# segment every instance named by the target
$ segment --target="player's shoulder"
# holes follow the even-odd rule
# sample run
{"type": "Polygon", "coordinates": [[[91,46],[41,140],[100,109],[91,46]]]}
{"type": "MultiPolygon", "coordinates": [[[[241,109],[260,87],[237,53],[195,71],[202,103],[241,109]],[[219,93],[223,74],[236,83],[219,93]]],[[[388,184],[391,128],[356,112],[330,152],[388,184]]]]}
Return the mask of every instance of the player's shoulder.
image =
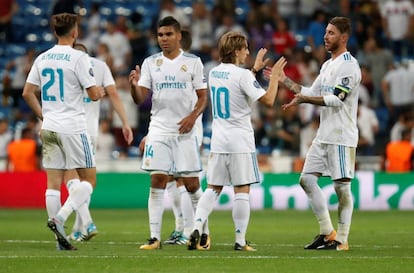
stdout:
{"type": "Polygon", "coordinates": [[[187,52],[183,52],[182,56],[186,58],[194,59],[198,59],[200,57],[192,53],[187,52]]]}
{"type": "Polygon", "coordinates": [[[147,57],[146,60],[153,61],[163,56],[162,53],[163,52],[159,52],[155,53],[147,57]]]}
{"type": "Polygon", "coordinates": [[[359,63],[357,59],[349,52],[346,52],[344,53],[338,57],[338,60],[337,65],[343,67],[341,66],[354,67],[359,67],[359,63]]]}
{"type": "Polygon", "coordinates": [[[93,67],[97,67],[102,68],[107,66],[106,62],[95,57],[90,57],[90,60],[93,67]]]}

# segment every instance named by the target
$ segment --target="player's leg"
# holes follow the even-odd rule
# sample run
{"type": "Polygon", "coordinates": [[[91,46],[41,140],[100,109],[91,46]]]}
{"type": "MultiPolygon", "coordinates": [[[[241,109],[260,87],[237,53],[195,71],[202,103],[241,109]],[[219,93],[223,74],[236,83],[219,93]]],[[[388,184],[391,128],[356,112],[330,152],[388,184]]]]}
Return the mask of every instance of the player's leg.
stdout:
{"type": "Polygon", "coordinates": [[[229,168],[231,180],[234,186],[234,204],[232,212],[232,216],[235,228],[235,243],[234,248],[235,250],[250,251],[257,251],[246,241],[246,235],[250,217],[250,184],[256,183],[260,182],[259,172],[257,159],[255,153],[244,153],[240,154],[231,154],[228,159],[229,168]],[[243,169],[243,172],[239,171],[243,169]]]}
{"type": "Polygon", "coordinates": [[[353,209],[353,199],[351,189],[351,180],[354,176],[355,168],[355,159],[356,149],[352,147],[348,147],[335,145],[329,145],[329,157],[328,161],[331,169],[331,177],[334,181],[334,186],[338,199],[338,226],[337,228],[338,232],[335,241],[324,245],[317,249],[340,250],[349,250],[348,239],[351,224],[353,209]]]}
{"type": "Polygon", "coordinates": [[[57,240],[57,249],[62,250],[75,250],[75,249],[66,238],[64,227],[64,223],[66,219],[59,219],[58,215],[61,210],[60,190],[63,179],[63,174],[65,167],[64,151],[61,148],[59,135],[55,132],[42,129],[40,133],[43,145],[42,156],[42,164],[46,171],[47,175],[47,189],[45,195],[46,206],[49,218],[47,225],[54,233],[57,240]]]}
{"type": "Polygon", "coordinates": [[[58,216],[66,220],[73,211],[79,211],[82,224],[83,224],[82,234],[90,238],[97,234],[96,227],[92,228],[93,222],[89,212],[88,203],[93,190],[92,184],[94,184],[96,180],[96,175],[95,160],[93,153],[92,143],[88,134],[82,133],[81,134],[71,135],[62,134],[59,136],[65,153],[66,170],[65,175],[66,185],[69,191],[69,195],[58,215],[58,216]]]}
{"type": "Polygon", "coordinates": [[[332,224],[325,196],[318,184],[318,180],[321,175],[322,174],[327,172],[327,162],[326,155],[327,151],[322,148],[320,144],[313,143],[306,157],[302,173],[299,180],[300,184],[307,196],[314,214],[319,224],[320,229],[319,232],[311,242],[305,245],[304,249],[315,249],[327,242],[335,240],[336,234],[332,224]]]}
{"type": "Polygon", "coordinates": [[[167,244],[175,244],[181,240],[179,239],[183,236],[184,226],[184,221],[181,206],[181,196],[179,191],[177,185],[175,178],[172,176],[170,176],[166,188],[168,194],[171,201],[172,209],[174,215],[175,221],[175,227],[171,234],[169,238],[162,243],[167,244]]]}
{"type": "MultiPolygon", "coordinates": [[[[81,234],[81,240],[86,241],[90,240],[98,234],[97,228],[91,216],[89,207],[94,187],[96,184],[96,168],[85,168],[83,169],[77,169],[78,174],[81,182],[89,193],[86,197],[86,201],[80,205],[76,211],[76,217],[80,221],[79,225],[81,234]]],[[[75,222],[76,225],[76,218],[75,222]]]]}
{"type": "Polygon", "coordinates": [[[194,226],[194,214],[201,195],[200,194],[200,186],[197,173],[188,174],[189,177],[186,176],[177,178],[177,184],[180,191],[182,208],[184,221],[184,235],[187,240],[189,238],[194,226]]]}
{"type": "Polygon", "coordinates": [[[201,241],[200,234],[202,232],[206,222],[210,214],[213,210],[217,200],[222,190],[224,184],[228,184],[230,180],[225,160],[226,155],[211,153],[209,159],[207,172],[207,176],[208,186],[201,196],[199,200],[195,214],[194,228],[189,241],[188,245],[188,249],[191,250],[197,249],[197,245],[200,245],[201,241]]]}
{"type": "Polygon", "coordinates": [[[140,249],[145,250],[152,250],[161,248],[161,236],[162,218],[164,210],[163,202],[164,198],[165,188],[168,181],[168,174],[160,172],[151,172],[151,184],[148,203],[149,222],[150,228],[150,238],[147,243],[140,246],[140,249]]]}
{"type": "Polygon", "coordinates": [[[162,218],[164,210],[164,205],[163,203],[166,186],[172,169],[173,163],[171,144],[171,137],[167,136],[154,135],[148,134],[146,138],[142,161],[142,169],[150,171],[150,189],[148,203],[149,222],[150,230],[150,237],[147,243],[140,246],[140,249],[146,250],[161,249],[161,236],[162,218]]]}
{"type": "MultiPolygon", "coordinates": [[[[200,249],[200,238],[203,227],[208,218],[210,214],[213,210],[219,195],[223,187],[221,186],[208,185],[207,189],[203,193],[198,203],[195,214],[195,218],[194,227],[189,240],[188,245],[188,250],[200,249]]],[[[210,249],[210,242],[208,242],[208,247],[205,248],[210,249]]],[[[207,245],[207,241],[204,245],[205,246],[207,245]]]]}

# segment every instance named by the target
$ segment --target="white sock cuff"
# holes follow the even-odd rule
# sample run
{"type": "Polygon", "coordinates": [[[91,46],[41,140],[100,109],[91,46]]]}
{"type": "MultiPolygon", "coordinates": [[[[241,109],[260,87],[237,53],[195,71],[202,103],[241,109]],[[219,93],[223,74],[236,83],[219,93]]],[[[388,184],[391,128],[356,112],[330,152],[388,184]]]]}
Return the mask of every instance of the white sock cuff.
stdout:
{"type": "Polygon", "coordinates": [[[86,181],[82,181],[81,184],[82,184],[84,189],[87,190],[88,193],[91,194],[92,194],[93,190],[93,186],[88,182],[86,181]]]}
{"type": "Polygon", "coordinates": [[[76,178],[77,179],[71,179],[67,181],[66,186],[67,190],[69,191],[71,187],[72,187],[80,183],[80,180],[76,178]]]}
{"type": "Polygon", "coordinates": [[[207,188],[204,193],[205,194],[210,194],[214,196],[214,200],[216,200],[218,198],[219,194],[219,193],[210,188],[207,188]]]}
{"type": "Polygon", "coordinates": [[[166,189],[154,188],[150,188],[150,193],[155,194],[164,194],[165,190],[166,189]]]}
{"type": "Polygon", "coordinates": [[[198,199],[201,198],[201,197],[203,193],[202,188],[201,190],[201,186],[198,190],[193,193],[190,193],[190,195],[192,195],[196,198],[198,199]]]}
{"type": "Polygon", "coordinates": [[[235,200],[240,200],[249,201],[249,193],[236,193],[235,196],[235,200]]]}
{"type": "Polygon", "coordinates": [[[60,198],[61,194],[62,193],[58,190],[51,189],[47,189],[45,192],[45,196],[55,196],[60,198]]]}
{"type": "Polygon", "coordinates": [[[182,185],[178,187],[179,192],[182,193],[187,192],[187,190],[185,186],[186,185],[182,185]]]}
{"type": "Polygon", "coordinates": [[[172,181],[167,182],[166,187],[168,189],[172,187],[176,187],[176,181],[174,180],[172,181]]]}

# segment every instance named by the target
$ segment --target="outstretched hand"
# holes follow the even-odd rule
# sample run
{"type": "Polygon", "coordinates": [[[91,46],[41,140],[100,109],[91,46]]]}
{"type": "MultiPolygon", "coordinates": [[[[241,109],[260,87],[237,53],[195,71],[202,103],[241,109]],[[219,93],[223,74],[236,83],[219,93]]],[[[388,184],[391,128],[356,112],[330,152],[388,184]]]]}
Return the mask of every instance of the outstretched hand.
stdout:
{"type": "Polygon", "coordinates": [[[270,78],[271,77],[276,77],[280,78],[282,74],[283,75],[284,75],[284,71],[283,70],[287,63],[286,59],[284,57],[280,57],[277,61],[273,66],[271,70],[270,78]]]}
{"type": "MultiPolygon", "coordinates": [[[[280,57],[273,67],[269,66],[266,66],[263,71],[263,76],[265,80],[269,81],[273,73],[273,69],[277,69],[278,70],[277,75],[279,78],[279,81],[281,81],[281,83],[286,76],[284,72],[284,67],[286,66],[287,62],[285,58],[284,57],[280,57]]],[[[273,76],[277,76],[275,75],[273,75],[273,76]]]]}
{"type": "Polygon", "coordinates": [[[263,59],[268,50],[265,48],[261,48],[257,53],[255,61],[253,67],[254,68],[258,71],[264,68],[266,65],[270,60],[270,58],[263,59]]]}
{"type": "Polygon", "coordinates": [[[296,93],[294,99],[292,99],[289,103],[285,104],[282,105],[282,109],[285,110],[293,106],[296,106],[301,103],[304,102],[303,95],[302,96],[299,92],[297,95],[296,93]]]}

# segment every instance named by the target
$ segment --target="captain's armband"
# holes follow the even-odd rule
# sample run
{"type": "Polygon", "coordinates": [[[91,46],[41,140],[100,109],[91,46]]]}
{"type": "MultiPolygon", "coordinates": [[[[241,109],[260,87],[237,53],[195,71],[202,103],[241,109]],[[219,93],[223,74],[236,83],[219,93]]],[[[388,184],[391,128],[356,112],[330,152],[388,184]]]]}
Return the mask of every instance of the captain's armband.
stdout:
{"type": "Polygon", "coordinates": [[[341,101],[344,101],[349,93],[350,93],[350,89],[346,86],[338,85],[336,85],[334,91],[334,95],[338,97],[341,101]]]}

